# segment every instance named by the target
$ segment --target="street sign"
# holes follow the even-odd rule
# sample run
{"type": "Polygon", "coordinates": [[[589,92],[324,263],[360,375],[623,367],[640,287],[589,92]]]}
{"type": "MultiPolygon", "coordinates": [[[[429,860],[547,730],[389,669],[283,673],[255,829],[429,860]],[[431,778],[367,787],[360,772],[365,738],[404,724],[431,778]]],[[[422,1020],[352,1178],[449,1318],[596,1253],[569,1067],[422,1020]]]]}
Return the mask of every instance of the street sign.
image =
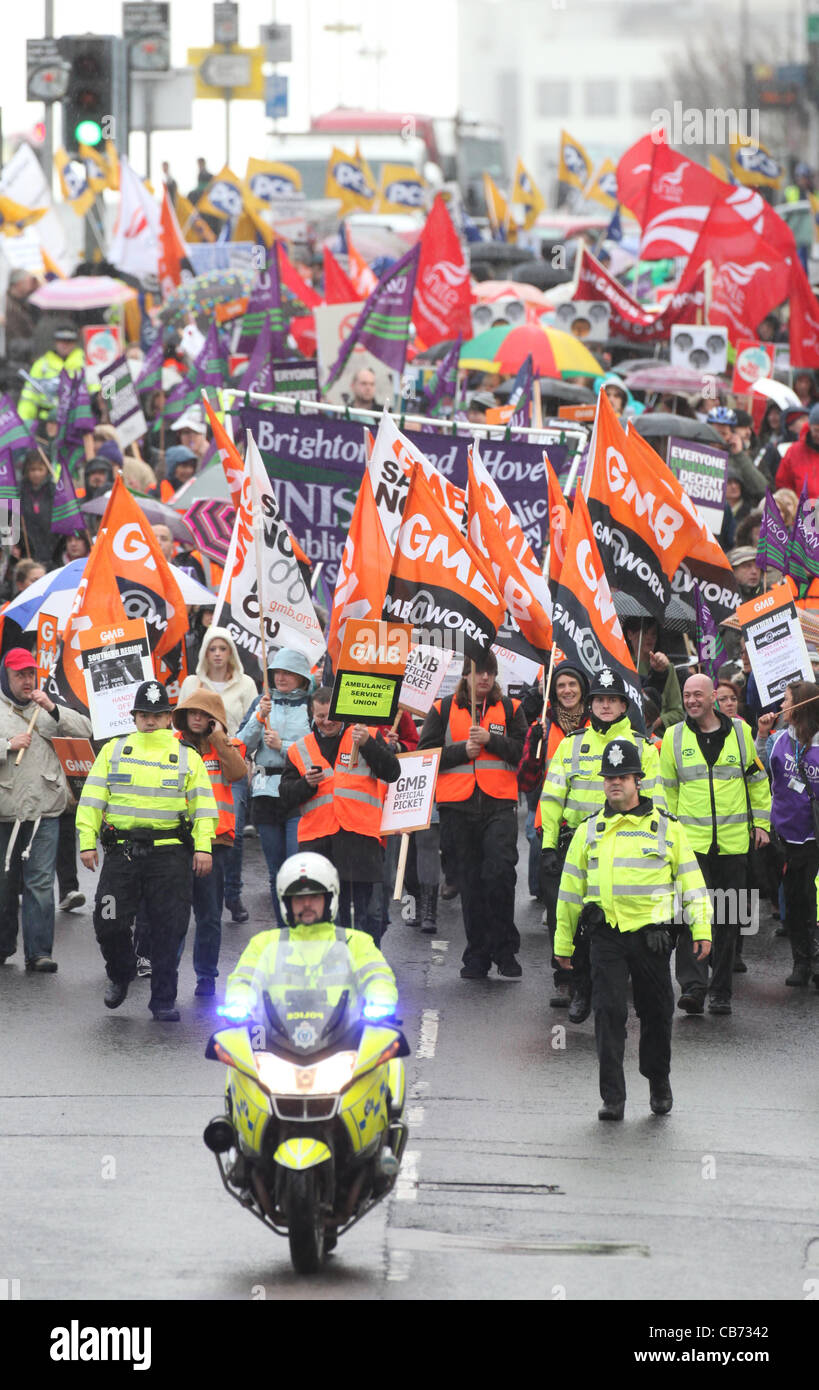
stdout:
{"type": "Polygon", "coordinates": [[[807,14],[807,41],[810,43],[819,43],[819,12],[807,14]]]}
{"type": "Polygon", "coordinates": [[[288,116],[288,76],[278,74],[271,74],[265,77],[265,116],[274,119],[288,116]]]}
{"type": "Polygon", "coordinates": [[[132,73],[129,123],[131,131],[143,131],[188,130],[192,129],[192,107],[194,96],[196,74],[189,67],[160,72],[139,71],[132,73]]]}
{"type": "Polygon", "coordinates": [[[264,100],[264,77],[262,71],[265,51],[260,47],[250,48],[238,48],[229,53],[214,48],[204,49],[188,49],[187,60],[189,65],[196,70],[196,82],[195,95],[197,99],[224,99],[224,91],[230,88],[232,99],[264,100]]]}
{"type": "Polygon", "coordinates": [[[132,3],[127,0],[122,7],[123,36],[127,42],[129,67],[131,71],[167,71],[170,67],[170,3],[132,3]]]}
{"type": "Polygon", "coordinates": [[[59,100],[64,96],[68,86],[70,67],[61,56],[57,39],[30,39],[26,41],[27,81],[27,100],[49,103],[59,100]]]}
{"type": "Polygon", "coordinates": [[[265,60],[272,63],[287,62],[292,61],[292,25],[267,24],[260,26],[259,39],[265,50],[265,60]]]}
{"type": "Polygon", "coordinates": [[[215,3],[213,7],[214,44],[229,45],[235,45],[238,41],[238,3],[215,3]]]}
{"type": "Polygon", "coordinates": [[[251,68],[249,57],[240,53],[220,53],[210,55],[200,67],[200,80],[208,86],[223,88],[242,87],[250,84],[251,68]]]}

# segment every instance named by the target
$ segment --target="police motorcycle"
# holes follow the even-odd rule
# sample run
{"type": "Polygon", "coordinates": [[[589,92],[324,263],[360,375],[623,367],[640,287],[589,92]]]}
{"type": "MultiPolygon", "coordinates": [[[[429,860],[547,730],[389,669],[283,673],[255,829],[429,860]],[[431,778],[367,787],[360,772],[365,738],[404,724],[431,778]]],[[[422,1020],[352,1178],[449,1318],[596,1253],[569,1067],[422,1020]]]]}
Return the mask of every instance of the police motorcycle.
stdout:
{"type": "Polygon", "coordinates": [[[276,1234],[288,1237],[292,1265],[298,1274],[314,1274],[342,1235],[390,1193],[395,1184],[408,1133],[403,1117],[405,1093],[404,1057],[410,1052],[391,1003],[359,996],[343,931],[338,930],[322,952],[319,970],[289,957],[288,931],[269,933],[279,940],[275,982],[267,972],[255,971],[250,990],[262,1007],[247,1017],[247,1003],[221,1006],[226,1025],[212,1035],[205,1056],[227,1066],[226,1113],[211,1120],[204,1130],[204,1143],[214,1153],[225,1190],[276,1234]]]}

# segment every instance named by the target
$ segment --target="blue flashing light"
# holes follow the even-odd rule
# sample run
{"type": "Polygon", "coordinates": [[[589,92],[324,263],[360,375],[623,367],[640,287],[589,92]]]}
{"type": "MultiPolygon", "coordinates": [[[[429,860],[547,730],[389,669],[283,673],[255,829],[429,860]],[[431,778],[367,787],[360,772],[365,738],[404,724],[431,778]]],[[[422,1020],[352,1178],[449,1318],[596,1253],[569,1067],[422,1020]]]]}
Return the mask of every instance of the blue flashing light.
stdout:
{"type": "Polygon", "coordinates": [[[394,1005],[385,1002],[377,1001],[369,1001],[364,1004],[363,1013],[364,1018],[370,1021],[384,1020],[393,1017],[395,1012],[394,1005]]]}
{"type": "Polygon", "coordinates": [[[216,1006],[216,1014],[233,1022],[238,1023],[247,1021],[249,1017],[245,1004],[226,1004],[216,1006]]]}

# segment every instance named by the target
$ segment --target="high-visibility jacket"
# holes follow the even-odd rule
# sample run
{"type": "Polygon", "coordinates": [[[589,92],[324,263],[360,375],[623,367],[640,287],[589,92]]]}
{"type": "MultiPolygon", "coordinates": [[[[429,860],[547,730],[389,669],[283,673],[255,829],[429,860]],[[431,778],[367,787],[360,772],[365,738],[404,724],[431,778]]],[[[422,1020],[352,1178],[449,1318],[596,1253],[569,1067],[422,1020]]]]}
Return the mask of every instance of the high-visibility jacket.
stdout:
{"type": "MultiPolygon", "coordinates": [[[[27,375],[34,380],[55,380],[65,370],[74,376],[85,369],[85,358],[82,348],[77,347],[64,359],[54,349],[50,349],[33,363],[27,375]]],[[[56,396],[53,401],[38,392],[29,382],[25,382],[18,401],[17,412],[22,420],[46,419],[56,407],[56,396]]]]}
{"type": "MultiPolygon", "coordinates": [[[[290,746],[287,755],[303,777],[311,766],[322,768],[322,778],[313,797],[301,806],[298,825],[298,841],[302,843],[335,834],[340,828],[378,839],[387,784],[374,777],[361,750],[355,768],[349,766],[353,743],[352,726],[348,726],[341,740],[335,766],[331,767],[321,753],[317,739],[312,732],[290,746]]],[[[377,729],[369,729],[370,737],[376,737],[377,729]]]]}
{"type": "Polygon", "coordinates": [[[707,853],[715,841],[718,853],[742,855],[749,849],[749,819],[755,827],[770,831],[771,795],[767,774],[756,755],[749,725],[740,718],[734,718],[714,766],[709,767],[700,749],[695,731],[686,720],[666,730],[659,760],[668,809],[678,816],[695,851],[707,853]]]}
{"type": "MultiPolygon", "coordinates": [[[[485,745],[476,759],[439,771],[436,787],[436,802],[446,804],[469,800],[477,786],[492,798],[518,802],[517,767],[510,764],[485,745]]],[[[459,707],[453,699],[450,705],[444,745],[467,741],[472,721],[471,709],[459,707]]],[[[502,700],[485,709],[479,720],[480,727],[500,735],[506,735],[507,729],[506,709],[502,700]]],[[[510,700],[513,715],[521,702],[510,700]]],[[[440,715],[443,701],[435,701],[435,707],[440,715]]]]}
{"type": "MultiPolygon", "coordinates": [[[[557,751],[566,736],[563,730],[556,721],[550,719],[549,724],[545,757],[545,767],[547,771],[552,762],[557,751]]],[[[537,832],[542,832],[542,816],[541,801],[539,798],[535,813],[534,827],[537,832]]]]}
{"type": "Polygon", "coordinates": [[[559,887],[554,955],[571,957],[578,920],[584,903],[599,904],[609,925],[623,932],[633,932],[643,927],[683,920],[690,925],[693,940],[710,940],[712,912],[705,881],[681,823],[643,798],[632,812],[593,815],[573,833],[559,887]]]}
{"type": "Polygon", "coordinates": [[[600,768],[603,751],[615,738],[635,743],[639,751],[643,775],[640,786],[641,795],[653,800],[655,805],[665,807],[665,801],[659,774],[659,758],[656,750],[648,739],[634,731],[625,715],[600,731],[590,725],[567,736],[560,745],[549,767],[543,788],[540,805],[543,831],[542,848],[556,849],[562,820],[573,830],[587,817],[605,804],[605,793],[600,768]]]}
{"type": "MultiPolygon", "coordinates": [[[[218,820],[216,838],[227,837],[231,840],[235,840],[235,812],[233,796],[233,784],[238,778],[228,776],[222,760],[212,742],[202,756],[204,766],[208,774],[218,813],[218,820]]],[[[238,740],[230,740],[233,749],[244,760],[246,750],[245,745],[238,740]]],[[[178,731],[175,737],[182,738],[178,731]]]]}
{"type": "Polygon", "coordinates": [[[784,583],[788,585],[794,597],[795,607],[807,611],[819,609],[819,578],[814,578],[809,581],[803,598],[799,598],[799,588],[791,576],[786,574],[783,579],[784,583]]]}
{"type": "MultiPolygon", "coordinates": [[[[76,815],[81,851],[94,849],[103,821],[120,830],[146,829],[157,830],[177,828],[180,813],[190,818],[195,850],[209,853],[217,825],[218,813],[209,777],[201,758],[196,751],[180,743],[171,729],[161,729],[151,732],[135,732],[108,741],[97,756],[83,788],[76,815]]],[[[157,839],[156,844],[179,844],[178,836],[169,835],[168,839],[157,839]]]]}
{"type": "Polygon", "coordinates": [[[366,932],[336,928],[330,921],[260,932],[251,939],[227,981],[225,1003],[228,1008],[246,1008],[248,1016],[259,1014],[264,1018],[262,992],[267,991],[274,1003],[291,989],[326,989],[329,1002],[335,1003],[345,988],[349,988],[352,996],[395,1006],[399,998],[394,975],[383,955],[366,932]]]}

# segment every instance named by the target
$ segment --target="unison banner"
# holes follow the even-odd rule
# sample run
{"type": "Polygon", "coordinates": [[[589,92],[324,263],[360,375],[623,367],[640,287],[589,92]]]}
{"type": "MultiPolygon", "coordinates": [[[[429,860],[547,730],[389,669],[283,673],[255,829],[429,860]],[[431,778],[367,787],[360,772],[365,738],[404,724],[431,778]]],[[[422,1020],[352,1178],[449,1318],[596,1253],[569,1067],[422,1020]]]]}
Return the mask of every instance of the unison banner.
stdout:
{"type": "MultiPolygon", "coordinates": [[[[365,467],[364,429],[361,423],[243,407],[237,412],[241,427],[253,434],[289,527],[313,563],[323,562],[325,581],[334,586],[348,528],[365,467]]],[[[533,551],[539,556],[548,540],[548,507],[543,445],[511,438],[507,440],[481,440],[481,460],[510,505],[533,551]]],[[[406,430],[405,434],[442,474],[464,489],[467,483],[467,455],[472,435],[455,436],[406,430]]],[[[558,475],[565,475],[569,458],[568,445],[548,444],[548,454],[558,475]]]]}

